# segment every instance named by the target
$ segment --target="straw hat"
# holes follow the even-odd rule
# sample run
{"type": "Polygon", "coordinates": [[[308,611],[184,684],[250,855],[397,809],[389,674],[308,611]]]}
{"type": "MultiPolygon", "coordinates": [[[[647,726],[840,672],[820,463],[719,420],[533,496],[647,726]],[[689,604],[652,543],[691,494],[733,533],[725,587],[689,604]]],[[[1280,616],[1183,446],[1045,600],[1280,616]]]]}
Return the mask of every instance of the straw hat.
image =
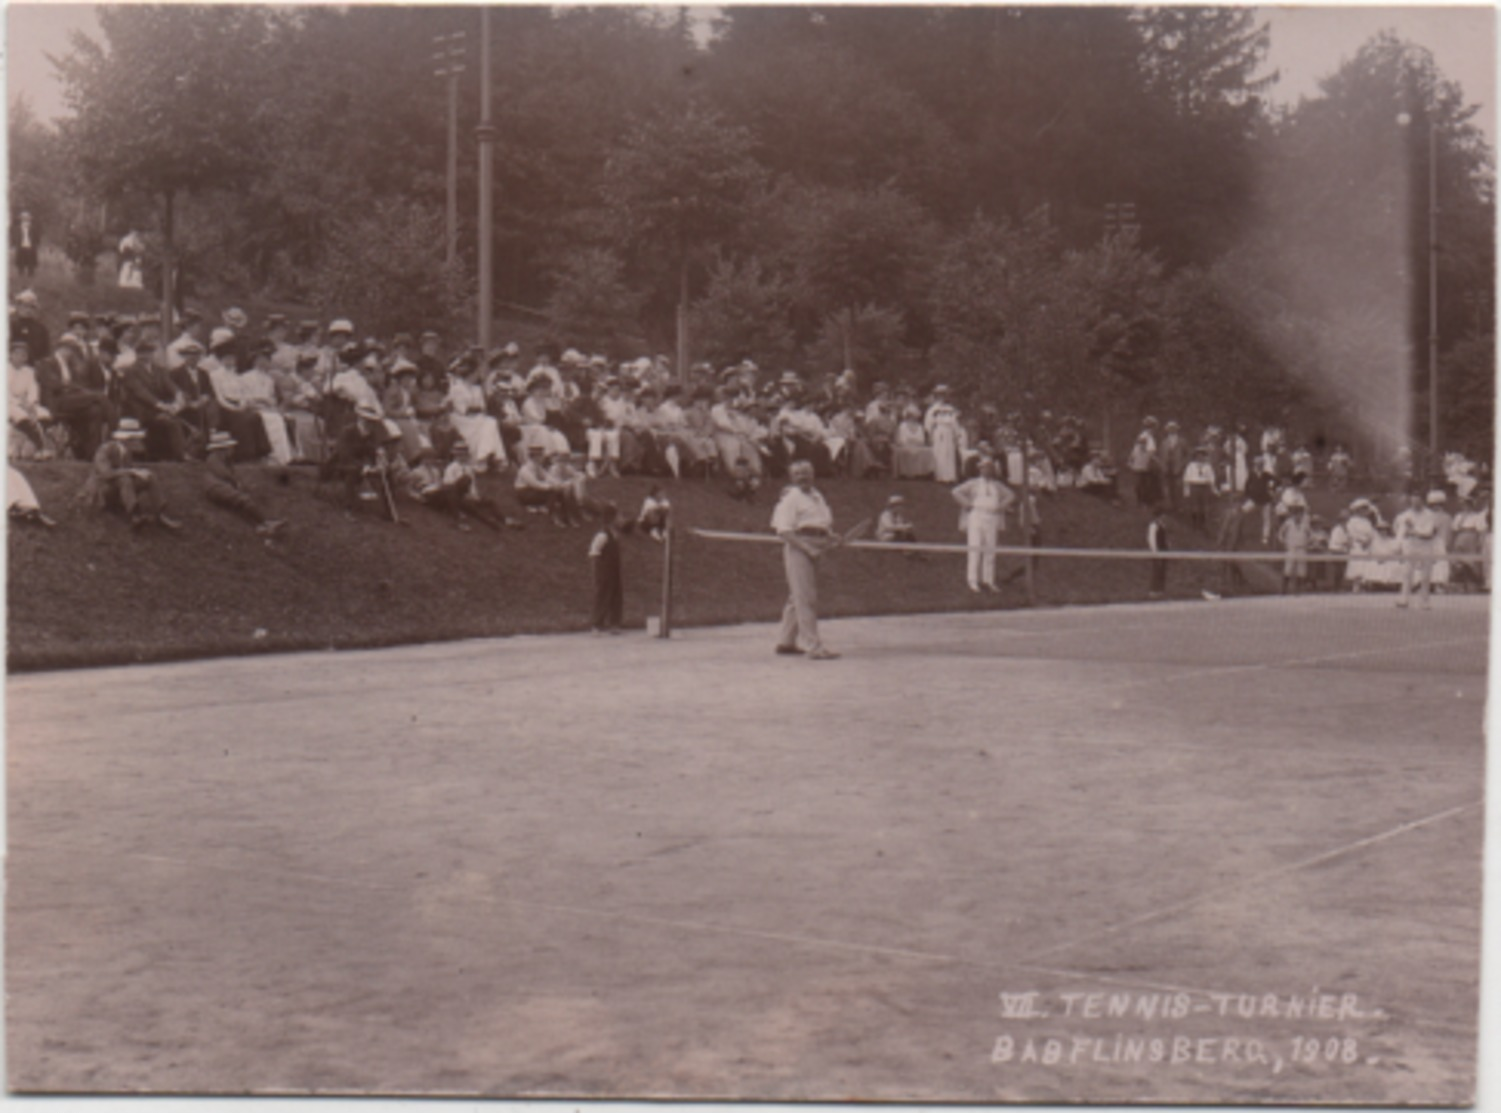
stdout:
{"type": "Polygon", "coordinates": [[[130,417],[126,417],[121,419],[113,434],[113,439],[121,441],[132,440],[140,440],[145,438],[145,432],[137,419],[130,417]]]}

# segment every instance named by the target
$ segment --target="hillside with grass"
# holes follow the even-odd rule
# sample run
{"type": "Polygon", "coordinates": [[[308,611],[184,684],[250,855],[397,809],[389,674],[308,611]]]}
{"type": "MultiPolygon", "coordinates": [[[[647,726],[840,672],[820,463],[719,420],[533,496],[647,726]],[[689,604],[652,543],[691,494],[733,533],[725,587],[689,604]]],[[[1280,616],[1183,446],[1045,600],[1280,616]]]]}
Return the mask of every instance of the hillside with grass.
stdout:
{"type": "MultiPolygon", "coordinates": [[[[496,533],[477,524],[465,531],[444,514],[404,501],[400,526],[369,512],[346,513],[336,484],[320,485],[311,470],[241,469],[269,513],[290,523],[285,537],[269,542],[244,521],[205,500],[201,464],[153,465],[183,530],[176,535],[152,526],[133,532],[119,514],[90,510],[74,498],[87,470],[80,462],[23,465],[45,509],[60,522],[55,530],[13,523],[8,538],[8,665],[15,670],[275,651],[339,648],[587,629],[592,582],[587,552],[592,528],[560,529],[541,516],[522,514],[511,499],[508,477],[486,478],[488,488],[527,528],[496,533]]],[[[767,532],[775,485],[749,505],[732,500],[717,482],[686,480],[668,486],[678,524],[673,619],[680,626],[775,620],[786,598],[777,546],[715,542],[690,536],[685,527],[767,532]]],[[[821,578],[822,614],[836,616],[1024,607],[1026,591],[1019,576],[998,596],[975,596],[965,587],[963,554],[903,554],[848,550],[828,559],[821,578]]],[[[932,483],[835,480],[820,484],[843,527],[878,514],[889,494],[903,493],[922,540],[958,542],[957,510],[946,488],[932,483]]],[[[1146,512],[1064,492],[1042,501],[1045,544],[1069,547],[1143,549],[1146,512]]],[[[1040,606],[1145,599],[1148,569],[1141,561],[1040,560],[1035,588],[1040,606]]],[[[661,608],[663,549],[648,537],[631,536],[623,543],[627,625],[638,630],[661,608]]],[[[643,477],[596,481],[595,492],[634,515],[651,482],[643,477]]],[[[1175,564],[1169,579],[1169,596],[1193,597],[1218,574],[1212,564],[1175,564]]],[[[1178,549],[1207,546],[1180,521],[1173,530],[1178,549]]],[[[1019,560],[1002,558],[1001,579],[1020,568],[1019,560]]]]}

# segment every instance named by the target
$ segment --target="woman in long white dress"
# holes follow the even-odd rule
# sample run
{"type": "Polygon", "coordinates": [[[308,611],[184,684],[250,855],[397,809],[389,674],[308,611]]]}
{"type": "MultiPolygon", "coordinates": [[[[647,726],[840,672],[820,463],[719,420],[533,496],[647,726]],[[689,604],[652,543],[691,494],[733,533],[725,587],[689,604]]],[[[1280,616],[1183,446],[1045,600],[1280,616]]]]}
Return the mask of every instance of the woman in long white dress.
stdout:
{"type": "Polygon", "coordinates": [[[924,424],[931,444],[934,461],[934,477],[938,482],[955,483],[959,478],[961,443],[958,410],[949,402],[947,386],[940,385],[934,390],[935,398],[925,417],[924,424]]]}
{"type": "Polygon", "coordinates": [[[446,403],[451,422],[465,442],[478,470],[492,469],[501,470],[506,466],[506,452],[496,419],[487,412],[484,390],[479,381],[480,369],[476,363],[470,362],[461,366],[451,377],[446,403]]]}

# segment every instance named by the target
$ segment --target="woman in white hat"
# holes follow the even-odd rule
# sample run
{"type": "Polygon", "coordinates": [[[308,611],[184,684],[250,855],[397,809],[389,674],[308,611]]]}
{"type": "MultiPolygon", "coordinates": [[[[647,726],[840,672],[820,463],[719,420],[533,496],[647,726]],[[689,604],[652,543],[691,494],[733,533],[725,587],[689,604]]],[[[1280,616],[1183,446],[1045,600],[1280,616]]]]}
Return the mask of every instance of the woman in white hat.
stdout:
{"type": "Polygon", "coordinates": [[[951,484],[959,480],[963,443],[958,410],[949,400],[949,388],[941,383],[934,388],[934,398],[926,413],[923,423],[931,445],[934,463],[934,478],[939,482],[951,484]]]}

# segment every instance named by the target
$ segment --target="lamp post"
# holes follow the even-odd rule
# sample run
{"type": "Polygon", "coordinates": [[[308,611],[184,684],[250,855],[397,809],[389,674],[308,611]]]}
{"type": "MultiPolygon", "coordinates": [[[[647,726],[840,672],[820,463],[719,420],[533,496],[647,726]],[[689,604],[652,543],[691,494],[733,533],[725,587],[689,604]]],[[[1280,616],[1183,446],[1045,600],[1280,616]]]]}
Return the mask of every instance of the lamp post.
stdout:
{"type": "MultiPolygon", "coordinates": [[[[1429,421],[1428,426],[1428,447],[1429,469],[1435,468],[1439,459],[1438,414],[1438,222],[1436,129],[1430,116],[1427,122],[1428,158],[1428,333],[1427,348],[1429,421]]],[[[1397,118],[1397,122],[1405,128],[1413,123],[1413,116],[1404,110],[1397,118]]]]}

